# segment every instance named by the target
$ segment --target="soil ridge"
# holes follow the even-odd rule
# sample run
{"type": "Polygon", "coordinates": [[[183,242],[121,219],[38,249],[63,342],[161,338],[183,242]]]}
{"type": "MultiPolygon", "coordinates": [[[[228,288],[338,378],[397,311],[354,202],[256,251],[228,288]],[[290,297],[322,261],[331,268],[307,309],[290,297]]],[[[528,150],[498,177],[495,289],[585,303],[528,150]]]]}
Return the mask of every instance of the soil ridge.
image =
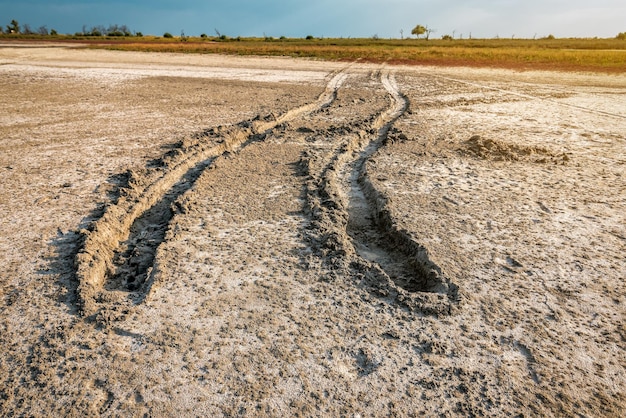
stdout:
{"type": "Polygon", "coordinates": [[[274,128],[303,115],[324,108],[335,100],[336,92],[348,76],[344,70],[333,73],[325,88],[316,101],[290,110],[281,115],[246,121],[230,127],[222,127],[207,131],[196,138],[184,140],[181,147],[170,152],[161,160],[159,169],[132,173],[129,180],[129,187],[123,189],[117,202],[107,207],[102,217],[95,221],[87,228],[80,231],[83,243],[75,258],[79,310],[85,317],[91,317],[98,313],[102,303],[122,303],[131,290],[131,299],[138,303],[144,299],[154,281],[155,269],[151,267],[156,249],[163,240],[169,221],[156,225],[147,221],[146,226],[152,230],[152,244],[142,239],[147,234],[143,228],[132,228],[141,217],[161,202],[169,194],[168,202],[174,202],[178,197],[192,186],[194,179],[217,158],[228,153],[234,153],[252,142],[261,140],[274,128]],[[132,262],[129,256],[142,244],[149,244],[149,249],[139,256],[140,261],[132,262]],[[130,244],[129,238],[133,232],[135,236],[130,244]],[[105,285],[113,277],[112,286],[105,285]],[[154,234],[154,229],[160,229],[160,233],[154,234]],[[120,268],[119,264],[131,266],[120,268]]]}
{"type": "Polygon", "coordinates": [[[303,155],[301,162],[310,179],[307,183],[307,205],[314,232],[310,234],[315,250],[325,259],[331,271],[340,272],[352,269],[352,275],[360,278],[371,291],[413,310],[428,314],[450,314],[458,302],[458,287],[449,280],[438,265],[433,262],[424,246],[412,235],[398,227],[388,206],[388,199],[374,187],[365,168],[367,160],[387,143],[389,132],[395,121],[405,113],[409,105],[408,99],[401,94],[393,77],[386,71],[380,75],[380,80],[391,100],[387,108],[364,124],[351,127],[348,140],[335,150],[325,167],[319,169],[324,157],[311,152],[303,155]]]}

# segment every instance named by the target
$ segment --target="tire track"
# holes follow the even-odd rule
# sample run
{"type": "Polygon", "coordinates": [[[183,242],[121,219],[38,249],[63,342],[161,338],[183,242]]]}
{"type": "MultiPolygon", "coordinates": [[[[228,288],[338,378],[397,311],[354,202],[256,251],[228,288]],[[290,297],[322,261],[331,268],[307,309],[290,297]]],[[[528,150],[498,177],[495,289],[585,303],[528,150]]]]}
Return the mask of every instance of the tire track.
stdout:
{"type": "MultiPolygon", "coordinates": [[[[626,119],[626,115],[604,111],[561,101],[556,99],[536,96],[507,89],[486,85],[485,84],[452,78],[439,75],[435,75],[433,76],[443,80],[456,82],[458,83],[490,90],[515,96],[525,99],[544,101],[558,105],[563,107],[567,107],[588,113],[606,117],[626,119]]],[[[524,83],[530,85],[530,83],[524,83]]]]}
{"type": "Polygon", "coordinates": [[[395,221],[387,198],[373,186],[365,164],[389,139],[395,121],[405,113],[409,105],[408,99],[401,94],[394,78],[387,72],[382,72],[381,82],[391,99],[389,107],[373,118],[365,130],[360,130],[338,149],[324,168],[320,171],[320,156],[306,154],[302,161],[306,171],[311,177],[307,185],[309,210],[316,235],[312,237],[314,248],[329,258],[330,270],[352,269],[368,288],[381,296],[389,298],[412,310],[428,314],[451,314],[459,302],[458,287],[448,279],[440,267],[432,261],[427,251],[411,233],[400,228],[395,221]]]}
{"type": "Polygon", "coordinates": [[[327,107],[336,99],[337,91],[349,75],[344,71],[331,74],[331,78],[316,101],[291,110],[279,116],[271,115],[262,120],[245,121],[233,126],[208,130],[190,140],[183,141],[178,148],[165,155],[158,163],[158,169],[130,173],[127,187],[122,188],[118,202],[107,207],[102,217],[92,223],[88,229],[81,230],[82,244],[75,258],[79,310],[84,316],[92,317],[99,312],[104,304],[121,303],[129,298],[135,303],[141,302],[149,292],[154,274],[154,258],[157,248],[164,239],[169,223],[175,212],[185,209],[172,204],[184,193],[191,188],[200,174],[222,155],[235,152],[256,141],[263,140],[268,133],[276,127],[304,115],[327,107]]]}

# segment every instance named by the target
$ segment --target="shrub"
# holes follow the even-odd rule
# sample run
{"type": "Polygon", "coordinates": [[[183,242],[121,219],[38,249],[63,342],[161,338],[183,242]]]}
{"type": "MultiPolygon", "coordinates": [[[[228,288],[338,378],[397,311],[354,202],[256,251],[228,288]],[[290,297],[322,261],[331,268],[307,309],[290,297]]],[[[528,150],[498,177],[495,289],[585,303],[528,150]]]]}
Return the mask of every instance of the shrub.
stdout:
{"type": "Polygon", "coordinates": [[[207,34],[205,33],[203,33],[199,36],[202,38],[207,38],[207,34]]]}
{"type": "Polygon", "coordinates": [[[442,36],[442,40],[453,40],[453,37],[450,35],[446,35],[448,34],[442,36]]]}
{"type": "Polygon", "coordinates": [[[619,33],[616,37],[616,39],[622,40],[626,40],[626,32],[621,32],[623,33],[619,33]]]}
{"type": "Polygon", "coordinates": [[[173,35],[171,33],[167,32],[166,31],[163,35],[164,38],[173,38],[173,35]]]}
{"type": "Polygon", "coordinates": [[[312,40],[315,38],[311,35],[307,35],[306,38],[308,40],[312,40]]]}
{"type": "Polygon", "coordinates": [[[9,34],[19,34],[20,32],[20,26],[18,22],[14,19],[13,19],[10,24],[6,26],[7,31],[5,31],[9,34]]]}

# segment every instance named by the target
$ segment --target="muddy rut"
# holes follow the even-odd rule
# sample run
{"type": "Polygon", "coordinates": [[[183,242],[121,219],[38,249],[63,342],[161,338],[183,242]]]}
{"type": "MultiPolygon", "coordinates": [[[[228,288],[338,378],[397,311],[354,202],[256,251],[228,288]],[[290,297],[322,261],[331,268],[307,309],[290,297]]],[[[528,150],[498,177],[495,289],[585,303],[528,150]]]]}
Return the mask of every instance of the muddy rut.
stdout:
{"type": "Polygon", "coordinates": [[[380,81],[389,97],[389,106],[381,112],[344,129],[348,134],[335,139],[339,146],[330,153],[325,149],[320,152],[308,151],[302,161],[311,180],[307,184],[308,207],[314,224],[312,241],[316,243],[321,255],[342,275],[347,270],[375,294],[412,310],[428,314],[451,314],[459,301],[458,287],[447,278],[441,268],[430,259],[427,249],[420,243],[418,238],[399,228],[388,205],[388,198],[373,186],[366,168],[366,163],[380,149],[395,138],[405,138],[392,124],[408,110],[409,101],[399,90],[394,78],[388,71],[380,75],[380,81]]]}
{"type": "MultiPolygon", "coordinates": [[[[348,216],[347,231],[353,242],[358,255],[368,261],[379,265],[386,274],[400,287],[410,292],[422,291],[446,294],[450,291],[454,293],[454,285],[450,288],[440,268],[429,259],[426,249],[396,226],[387,206],[387,198],[375,189],[365,168],[366,161],[390,140],[389,134],[395,120],[401,117],[408,108],[409,104],[408,99],[400,93],[394,78],[388,72],[382,76],[382,83],[392,99],[392,106],[379,116],[372,125],[372,129],[376,134],[369,143],[353,151],[354,158],[339,168],[341,188],[348,194],[347,204],[348,216]]],[[[402,133],[394,132],[402,138],[402,133]]]]}
{"type": "Polygon", "coordinates": [[[199,174],[218,157],[235,152],[261,139],[274,128],[302,115],[326,107],[335,99],[337,90],[346,78],[345,72],[339,72],[332,76],[325,89],[315,102],[288,111],[278,116],[271,114],[263,118],[242,122],[234,126],[210,129],[192,138],[184,140],[155,164],[158,168],[128,173],[128,184],[121,189],[119,199],[107,208],[103,216],[82,232],[84,243],[76,258],[79,306],[84,315],[89,316],[96,314],[101,304],[121,303],[128,297],[135,302],[140,302],[149,291],[151,285],[155,250],[163,240],[170,220],[174,213],[173,202],[193,185],[199,174]]]}
{"type": "MultiPolygon", "coordinates": [[[[355,121],[332,134],[330,147],[316,148],[314,144],[301,158],[300,165],[308,178],[306,186],[307,203],[305,208],[310,224],[307,239],[327,263],[341,267],[334,269],[337,274],[354,276],[375,294],[413,310],[429,314],[449,314],[458,303],[458,289],[430,259],[427,251],[414,236],[398,228],[387,205],[387,198],[375,189],[368,177],[366,162],[389,141],[394,122],[405,113],[409,105],[408,99],[400,92],[393,76],[388,71],[370,76],[383,86],[388,96],[388,106],[377,113],[355,121]]],[[[326,110],[326,120],[331,120],[338,91],[349,76],[345,70],[333,75],[317,101],[291,110],[279,116],[272,114],[232,126],[213,128],[181,141],[160,159],[141,171],[126,173],[127,183],[120,188],[119,198],[106,209],[103,216],[82,232],[84,243],[76,258],[79,303],[82,313],[88,317],[97,314],[103,306],[141,303],[148,294],[158,271],[155,261],[156,250],[164,240],[173,216],[184,211],[178,199],[193,187],[198,177],[218,159],[227,156],[236,157],[237,152],[250,145],[264,140],[275,129],[290,130],[288,123],[309,114],[326,110]]],[[[402,138],[402,134],[395,130],[392,136],[402,138]]]]}

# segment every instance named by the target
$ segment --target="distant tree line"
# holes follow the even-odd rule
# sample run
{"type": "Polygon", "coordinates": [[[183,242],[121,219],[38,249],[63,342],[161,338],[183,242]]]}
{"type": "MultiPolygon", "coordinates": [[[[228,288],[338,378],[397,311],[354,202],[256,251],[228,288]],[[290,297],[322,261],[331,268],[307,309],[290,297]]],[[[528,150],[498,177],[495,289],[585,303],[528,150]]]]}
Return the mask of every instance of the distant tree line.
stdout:
{"type": "MultiPolygon", "coordinates": [[[[424,25],[418,24],[412,29],[411,34],[416,36],[419,40],[420,35],[425,35],[425,39],[428,41],[430,37],[431,33],[436,32],[436,30],[424,25]]],[[[456,31],[452,31],[452,35],[448,34],[444,34],[441,38],[443,40],[454,40],[456,31]]],[[[615,38],[621,40],[626,40],[626,31],[618,34],[615,38]]],[[[545,37],[539,39],[546,40],[552,40],[556,39],[554,35],[550,34],[545,37]]],[[[404,31],[402,28],[400,31],[402,40],[404,38],[404,31]]],[[[468,39],[472,39],[471,31],[468,39]]],[[[463,39],[463,34],[461,34],[459,39],[463,39]]],[[[496,35],[495,39],[499,39],[499,36],[496,35]]],[[[511,39],[515,39],[515,35],[513,35],[511,39]]],[[[536,35],[532,38],[536,40],[536,35]]]]}
{"type": "MultiPolygon", "coordinates": [[[[86,25],[83,25],[81,32],[74,33],[77,36],[112,36],[114,37],[133,36],[133,34],[129,28],[125,25],[120,25],[114,24],[107,27],[101,26],[103,25],[94,26],[88,29],[86,25]]],[[[139,36],[143,35],[139,32],[134,35],[139,36]]]]}
{"type": "MultiPolygon", "coordinates": [[[[134,36],[141,37],[144,35],[140,32],[131,32],[130,28],[126,25],[111,24],[107,27],[100,25],[89,27],[83,25],[81,31],[75,33],[74,36],[88,36],[99,37],[103,36],[112,37],[127,37],[134,36]]],[[[28,24],[21,25],[14,19],[4,27],[0,23],[0,34],[4,34],[53,36],[58,35],[57,31],[53,29],[48,30],[46,24],[34,29],[28,24]]],[[[428,41],[431,34],[437,31],[425,25],[417,24],[410,33],[419,39],[423,34],[428,41]]],[[[444,34],[441,38],[444,40],[454,40],[456,31],[452,31],[452,35],[448,34],[444,34]]],[[[228,40],[228,36],[221,34],[216,28],[217,39],[222,40],[228,40]]],[[[620,32],[615,38],[621,40],[626,40],[626,32],[620,32]]],[[[162,35],[166,38],[173,38],[172,33],[166,32],[162,35]]],[[[555,39],[554,35],[551,34],[541,39],[551,40],[555,39]]],[[[181,40],[185,41],[189,39],[181,30],[181,40]]],[[[400,28],[401,39],[404,39],[404,30],[400,28]]],[[[308,35],[305,39],[309,40],[314,39],[312,35],[308,35]]],[[[270,41],[274,39],[264,35],[266,41],[270,41]]],[[[207,38],[207,34],[203,33],[200,38],[207,38]]],[[[374,35],[371,39],[378,40],[378,35],[374,35]]],[[[468,39],[472,39],[471,31],[468,39]]],[[[463,34],[460,34],[460,39],[463,39],[463,34]]],[[[236,40],[242,39],[237,36],[236,40]]],[[[279,39],[286,39],[284,36],[279,39]]]]}
{"type": "MultiPolygon", "coordinates": [[[[133,33],[127,25],[112,24],[107,27],[100,25],[89,28],[84,24],[81,31],[74,34],[76,36],[105,36],[112,37],[116,36],[120,37],[129,36],[143,36],[142,32],[137,32],[133,33]]],[[[0,25],[0,34],[12,34],[52,36],[58,35],[58,32],[54,29],[48,30],[46,25],[41,26],[36,29],[31,28],[31,26],[27,24],[21,25],[17,20],[13,19],[5,28],[0,25]]]]}
{"type": "Polygon", "coordinates": [[[8,34],[43,35],[57,35],[57,31],[54,29],[48,30],[46,25],[41,26],[36,29],[31,28],[30,24],[24,24],[22,27],[17,20],[13,19],[4,29],[0,24],[0,34],[4,33],[8,34]]]}

